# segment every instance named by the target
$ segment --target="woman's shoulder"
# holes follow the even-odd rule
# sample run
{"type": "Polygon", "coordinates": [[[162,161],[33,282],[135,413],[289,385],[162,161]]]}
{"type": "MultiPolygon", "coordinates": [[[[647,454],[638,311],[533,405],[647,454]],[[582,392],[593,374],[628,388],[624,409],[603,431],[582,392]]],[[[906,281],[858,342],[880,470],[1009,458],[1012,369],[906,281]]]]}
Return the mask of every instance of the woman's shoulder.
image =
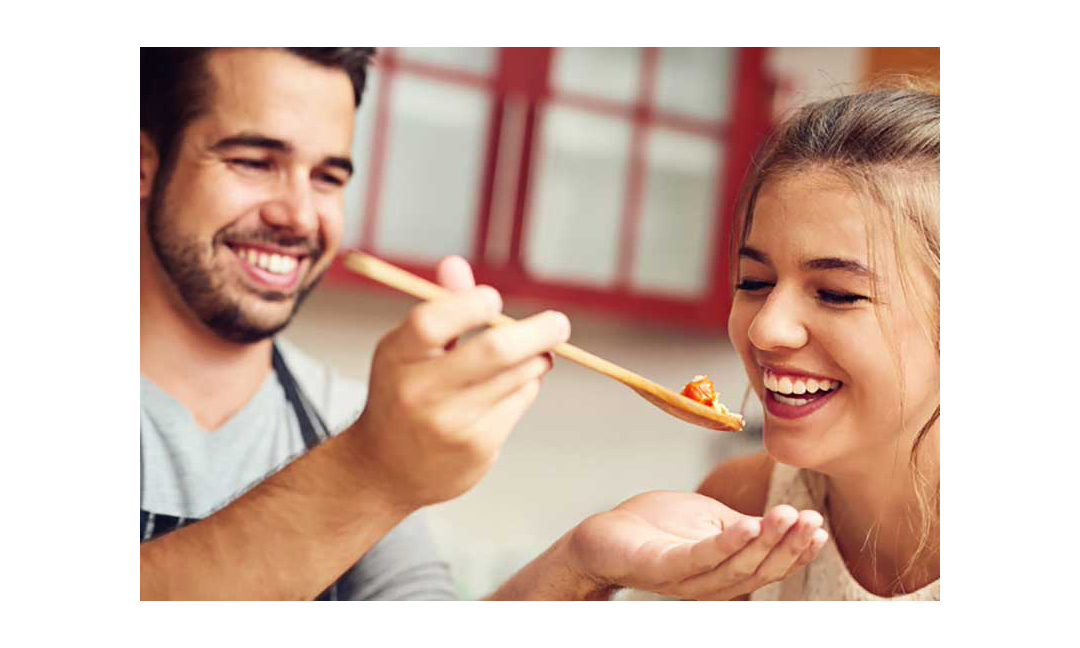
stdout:
{"type": "Polygon", "coordinates": [[[699,493],[709,496],[744,514],[758,516],[763,515],[767,501],[770,478],[775,462],[764,450],[753,453],[739,456],[723,461],[712,470],[697,489],[699,493]]]}

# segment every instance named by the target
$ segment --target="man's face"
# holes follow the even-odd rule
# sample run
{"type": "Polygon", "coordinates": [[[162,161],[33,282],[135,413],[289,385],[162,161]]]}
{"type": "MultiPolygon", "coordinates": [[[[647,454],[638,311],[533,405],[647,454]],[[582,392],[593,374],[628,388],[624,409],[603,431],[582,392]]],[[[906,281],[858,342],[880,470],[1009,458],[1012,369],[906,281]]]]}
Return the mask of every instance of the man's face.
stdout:
{"type": "Polygon", "coordinates": [[[209,110],[191,122],[181,136],[172,173],[151,199],[147,219],[149,238],[161,264],[189,309],[217,334],[231,341],[251,342],[268,337],[284,327],[332,261],[340,241],[343,212],[343,187],[353,171],[349,156],[354,118],[352,85],[345,71],[325,67],[280,50],[220,50],[209,53],[206,63],[212,82],[209,110]]]}

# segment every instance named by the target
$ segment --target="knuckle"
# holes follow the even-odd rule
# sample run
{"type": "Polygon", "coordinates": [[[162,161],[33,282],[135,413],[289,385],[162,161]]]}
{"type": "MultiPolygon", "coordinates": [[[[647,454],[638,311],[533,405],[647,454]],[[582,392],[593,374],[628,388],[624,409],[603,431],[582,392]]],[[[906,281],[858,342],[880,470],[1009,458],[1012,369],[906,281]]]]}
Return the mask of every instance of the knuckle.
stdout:
{"type": "Polygon", "coordinates": [[[472,302],[475,306],[478,315],[485,317],[490,317],[502,310],[502,299],[500,294],[494,287],[483,285],[475,288],[472,293],[472,302]]]}
{"type": "Polygon", "coordinates": [[[749,590],[757,589],[776,579],[766,571],[759,571],[751,575],[746,581],[746,585],[749,590]]]}
{"type": "Polygon", "coordinates": [[[421,406],[425,403],[426,391],[414,380],[402,380],[395,385],[394,394],[396,405],[405,410],[410,410],[421,406]]]}
{"type": "Polygon", "coordinates": [[[746,580],[752,576],[754,572],[746,566],[739,565],[731,567],[730,574],[733,581],[742,581],[746,580]]]}
{"type": "Polygon", "coordinates": [[[519,394],[522,400],[530,404],[539,394],[539,381],[536,379],[531,379],[519,388],[519,394]]]}
{"type": "Polygon", "coordinates": [[[443,438],[453,446],[457,447],[462,444],[462,440],[459,435],[455,434],[457,426],[454,419],[449,412],[441,408],[436,408],[427,415],[426,419],[427,427],[435,434],[443,438]]]}
{"type": "Polygon", "coordinates": [[[387,355],[394,342],[396,331],[392,330],[381,336],[376,345],[373,355],[373,361],[377,362],[383,360],[387,355]]]}
{"type": "Polygon", "coordinates": [[[484,350],[490,359],[498,364],[503,365],[511,363],[513,359],[513,350],[511,342],[501,329],[492,329],[484,336],[484,350]]]}
{"type": "Polygon", "coordinates": [[[427,304],[421,304],[412,308],[409,313],[406,320],[406,325],[413,335],[423,343],[427,345],[434,344],[434,328],[430,309],[427,304]]]}
{"type": "Polygon", "coordinates": [[[478,442],[475,434],[470,434],[463,430],[446,431],[444,438],[449,448],[458,456],[465,458],[466,462],[472,465],[477,465],[483,462],[487,454],[482,444],[478,442]]]}

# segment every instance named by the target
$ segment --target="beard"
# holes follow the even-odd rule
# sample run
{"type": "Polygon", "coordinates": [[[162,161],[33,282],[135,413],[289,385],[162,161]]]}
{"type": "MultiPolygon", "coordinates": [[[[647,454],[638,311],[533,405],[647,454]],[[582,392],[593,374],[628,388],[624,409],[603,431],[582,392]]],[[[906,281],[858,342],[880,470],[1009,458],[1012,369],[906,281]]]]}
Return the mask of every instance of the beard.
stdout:
{"type": "Polygon", "coordinates": [[[308,294],[315,288],[326,270],[304,281],[291,294],[273,290],[254,291],[248,288],[228,286],[227,278],[230,273],[221,254],[231,254],[226,243],[267,242],[294,248],[305,245],[307,258],[311,260],[309,275],[325,253],[325,244],[321,238],[313,241],[307,237],[297,237],[272,228],[242,229],[228,226],[218,231],[209,243],[177,231],[176,220],[164,212],[163,190],[157,190],[151,198],[147,215],[147,227],[152,249],[183,301],[199,320],[225,340],[242,343],[252,343],[271,337],[287,326],[308,294]],[[291,300],[294,304],[286,313],[273,316],[258,312],[267,306],[291,300]]]}

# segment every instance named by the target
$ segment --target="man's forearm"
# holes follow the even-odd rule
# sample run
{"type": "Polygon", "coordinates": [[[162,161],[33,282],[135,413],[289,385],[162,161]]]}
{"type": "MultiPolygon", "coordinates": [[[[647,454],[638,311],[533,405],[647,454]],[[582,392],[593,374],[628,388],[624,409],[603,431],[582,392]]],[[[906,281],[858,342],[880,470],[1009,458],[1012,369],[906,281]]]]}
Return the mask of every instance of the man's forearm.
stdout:
{"type": "Polygon", "coordinates": [[[585,574],[575,566],[570,554],[570,532],[564,535],[543,553],[524,567],[493,593],[485,599],[490,600],[607,600],[617,586],[610,584],[600,583],[585,574]]]}
{"type": "Polygon", "coordinates": [[[411,511],[393,504],[378,490],[377,477],[356,462],[345,431],[303,456],[212,516],[141,545],[141,599],[313,599],[411,511]]]}

